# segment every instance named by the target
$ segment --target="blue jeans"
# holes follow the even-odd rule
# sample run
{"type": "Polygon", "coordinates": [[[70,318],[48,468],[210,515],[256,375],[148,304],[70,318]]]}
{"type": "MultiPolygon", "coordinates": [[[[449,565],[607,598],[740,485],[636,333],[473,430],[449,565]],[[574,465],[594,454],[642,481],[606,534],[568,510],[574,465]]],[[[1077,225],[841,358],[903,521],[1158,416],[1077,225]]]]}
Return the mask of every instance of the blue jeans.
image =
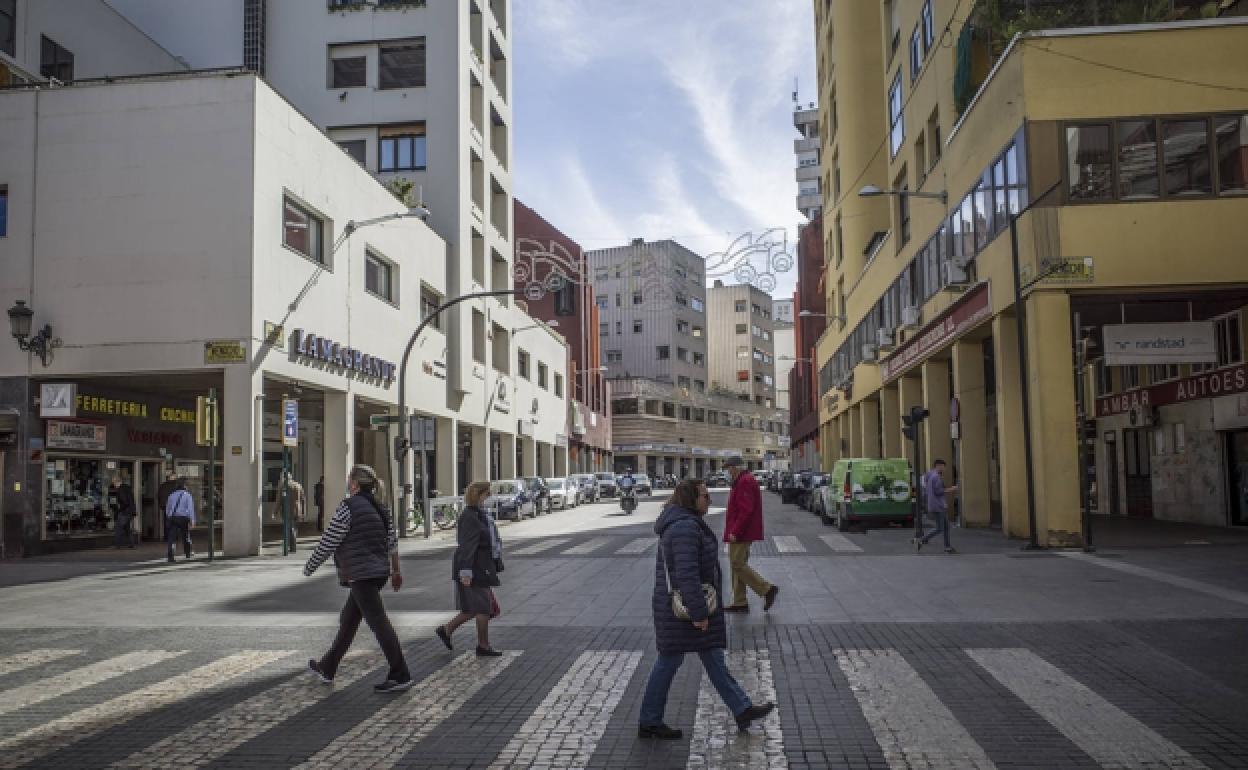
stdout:
{"type": "MultiPolygon", "coordinates": [[[[644,728],[662,725],[665,707],[671,683],[684,660],[684,652],[670,655],[660,654],[650,675],[640,709],[640,723],[644,728]]],[[[724,650],[717,648],[697,652],[712,684],[735,717],[751,707],[752,703],[744,691],[727,669],[724,650]]]]}
{"type": "Polygon", "coordinates": [[[947,511],[929,511],[927,515],[932,516],[935,520],[935,526],[920,539],[925,544],[934,536],[939,533],[943,534],[944,548],[951,548],[949,533],[948,515],[947,511]]]}

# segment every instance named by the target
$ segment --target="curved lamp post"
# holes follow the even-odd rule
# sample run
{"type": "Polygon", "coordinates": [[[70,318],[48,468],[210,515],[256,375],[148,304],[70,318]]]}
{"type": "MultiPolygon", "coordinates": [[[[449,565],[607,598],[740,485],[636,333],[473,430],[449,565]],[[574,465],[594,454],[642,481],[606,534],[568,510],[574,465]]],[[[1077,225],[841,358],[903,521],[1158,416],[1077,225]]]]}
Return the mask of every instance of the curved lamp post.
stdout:
{"type": "Polygon", "coordinates": [[[53,349],[61,347],[62,343],[59,337],[54,337],[51,325],[46,323],[35,335],[31,335],[33,323],[33,310],[29,308],[24,300],[17,300],[14,306],[8,309],[11,333],[22,351],[31,352],[38,356],[43,366],[48,367],[53,349]]]}

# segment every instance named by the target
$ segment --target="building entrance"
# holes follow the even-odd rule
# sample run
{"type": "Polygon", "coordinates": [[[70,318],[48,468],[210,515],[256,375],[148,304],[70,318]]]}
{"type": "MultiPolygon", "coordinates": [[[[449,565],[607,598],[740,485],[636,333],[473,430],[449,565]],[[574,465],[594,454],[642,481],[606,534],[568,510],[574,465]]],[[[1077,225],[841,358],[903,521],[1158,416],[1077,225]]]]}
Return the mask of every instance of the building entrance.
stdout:
{"type": "Polygon", "coordinates": [[[1105,480],[1107,487],[1107,504],[1108,508],[1106,512],[1110,515],[1121,515],[1119,484],[1119,466],[1116,442],[1107,442],[1105,456],[1106,461],[1105,480]]]}
{"type": "Polygon", "coordinates": [[[1126,499],[1128,516],[1136,518],[1153,518],[1150,451],[1149,441],[1150,431],[1143,429],[1125,429],[1123,433],[1126,471],[1126,499]]]}
{"type": "Polygon", "coordinates": [[[1227,455],[1231,521],[1233,525],[1248,526],[1248,431],[1238,431],[1226,434],[1227,455]]]}
{"type": "Polygon", "coordinates": [[[164,481],[165,465],[162,461],[140,461],[138,489],[134,490],[139,511],[138,530],[143,541],[158,541],[164,538],[164,517],[159,498],[160,485],[164,481]]]}

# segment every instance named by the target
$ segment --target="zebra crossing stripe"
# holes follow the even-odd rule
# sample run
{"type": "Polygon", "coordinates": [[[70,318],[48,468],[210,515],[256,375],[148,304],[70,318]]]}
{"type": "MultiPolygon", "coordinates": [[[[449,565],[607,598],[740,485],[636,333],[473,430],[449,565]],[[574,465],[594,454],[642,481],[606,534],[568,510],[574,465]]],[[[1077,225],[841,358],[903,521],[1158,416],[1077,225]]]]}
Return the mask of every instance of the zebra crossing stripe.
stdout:
{"type": "Polygon", "coordinates": [[[647,551],[656,543],[656,537],[646,537],[633,540],[626,544],[616,551],[617,554],[641,554],[647,551]]]}
{"type": "Polygon", "coordinates": [[[38,649],[0,658],[0,676],[9,674],[63,658],[75,655],[82,654],[82,650],[56,649],[38,649]]]}
{"type": "Polygon", "coordinates": [[[1094,760],[1105,767],[1137,767],[1204,768],[1203,764],[1179,747],[1044,659],[1026,649],[1006,648],[1002,649],[967,649],[966,653],[997,680],[1048,721],[1094,760]]]}
{"type": "MultiPolygon", "coordinates": [[[[707,678],[703,676],[699,694],[694,726],[686,768],[693,770],[716,770],[725,769],[756,770],[760,768],[779,769],[788,767],[779,717],[774,713],[745,733],[739,733],[734,719],[707,678]],[[763,735],[757,734],[761,726],[763,735]]],[[[728,667],[755,704],[777,701],[768,650],[727,652],[728,667]]]]}
{"type": "Polygon", "coordinates": [[[557,538],[552,540],[543,541],[517,549],[508,551],[514,555],[530,555],[539,553],[569,542],[572,538],[557,538]]]}
{"type": "Polygon", "coordinates": [[[513,737],[490,766],[491,770],[502,770],[521,762],[521,756],[552,756],[550,767],[573,768],[587,767],[594,752],[642,657],[642,652],[610,650],[583,652],[513,737]]]}
{"type": "Polygon", "coordinates": [[[362,678],[381,661],[375,654],[350,653],[337,671],[332,688],[313,678],[306,669],[294,679],[260,693],[162,740],[113,764],[113,768],[180,768],[206,765],[300,712],[324,700],[334,693],[362,678]]]}
{"type": "Polygon", "coordinates": [[[862,650],[848,649],[835,651],[838,664],[845,675],[889,767],[899,770],[917,768],[994,768],[995,764],[909,663],[896,650],[862,650]]]}
{"type": "Polygon", "coordinates": [[[803,553],[808,552],[806,548],[800,541],[798,537],[786,535],[787,536],[772,536],[777,552],[782,553],[803,553]]]}
{"type": "Polygon", "coordinates": [[[834,552],[841,553],[858,553],[864,550],[844,535],[840,534],[826,534],[820,536],[820,539],[828,545],[834,552]]]}
{"type": "Polygon", "coordinates": [[[396,696],[389,703],[326,746],[298,767],[323,770],[366,767],[379,770],[396,766],[408,751],[432,732],[510,665],[522,653],[508,650],[503,656],[492,658],[477,658],[474,653],[463,654],[446,667],[417,683],[409,694],[396,696]]]}
{"type": "Polygon", "coordinates": [[[5,714],[79,690],[89,687],[129,672],[173,658],[183,653],[158,650],[139,650],[84,666],[70,671],[6,691],[0,705],[0,714],[5,714]]]}
{"type": "Polygon", "coordinates": [[[611,542],[610,538],[601,538],[594,538],[581,544],[562,551],[563,554],[574,555],[580,555],[587,554],[611,542]]]}
{"type": "Polygon", "coordinates": [[[208,689],[292,654],[289,650],[255,650],[237,653],[134,691],[102,702],[0,740],[0,768],[20,767],[138,716],[194,696],[198,691],[208,689]]]}

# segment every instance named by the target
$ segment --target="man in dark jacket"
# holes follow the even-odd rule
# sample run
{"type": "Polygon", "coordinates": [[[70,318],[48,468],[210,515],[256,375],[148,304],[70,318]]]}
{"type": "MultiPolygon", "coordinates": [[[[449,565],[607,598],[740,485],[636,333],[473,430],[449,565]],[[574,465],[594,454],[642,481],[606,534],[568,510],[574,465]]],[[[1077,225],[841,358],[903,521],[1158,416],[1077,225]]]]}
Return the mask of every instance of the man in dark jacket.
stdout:
{"type": "Polygon", "coordinates": [[[653,528],[659,536],[652,605],[659,656],[649,678],[640,713],[639,737],[678,740],[683,732],[663,724],[663,715],[670,685],[687,652],[697,652],[711,682],[733,714],[740,730],[746,730],[751,722],[763,718],[775,708],[773,703],[755,706],[727,669],[724,653],[727,643],[724,615],[720,609],[709,609],[703,586],[709,584],[718,596],[722,590],[717,538],[703,519],[709,507],[709,493],[702,481],[692,479],[681,482],[653,528]],[[672,591],[678,591],[688,613],[688,619],[677,618],[672,605],[672,591]]]}
{"type": "Polygon", "coordinates": [[[762,500],[758,482],[745,468],[743,459],[738,456],[727,459],[725,465],[732,479],[725,520],[724,541],[729,544],[729,550],[733,596],[732,603],[724,608],[729,612],[748,612],[746,585],[764,599],[764,611],[771,609],[778,593],[778,587],[766,580],[748,564],[751,542],[763,540],[762,500]]]}
{"type": "Polygon", "coordinates": [[[114,517],[114,548],[121,548],[123,544],[131,548],[135,548],[135,536],[132,530],[132,523],[137,511],[131,486],[118,475],[114,475],[111,480],[110,501],[114,517]]]}

